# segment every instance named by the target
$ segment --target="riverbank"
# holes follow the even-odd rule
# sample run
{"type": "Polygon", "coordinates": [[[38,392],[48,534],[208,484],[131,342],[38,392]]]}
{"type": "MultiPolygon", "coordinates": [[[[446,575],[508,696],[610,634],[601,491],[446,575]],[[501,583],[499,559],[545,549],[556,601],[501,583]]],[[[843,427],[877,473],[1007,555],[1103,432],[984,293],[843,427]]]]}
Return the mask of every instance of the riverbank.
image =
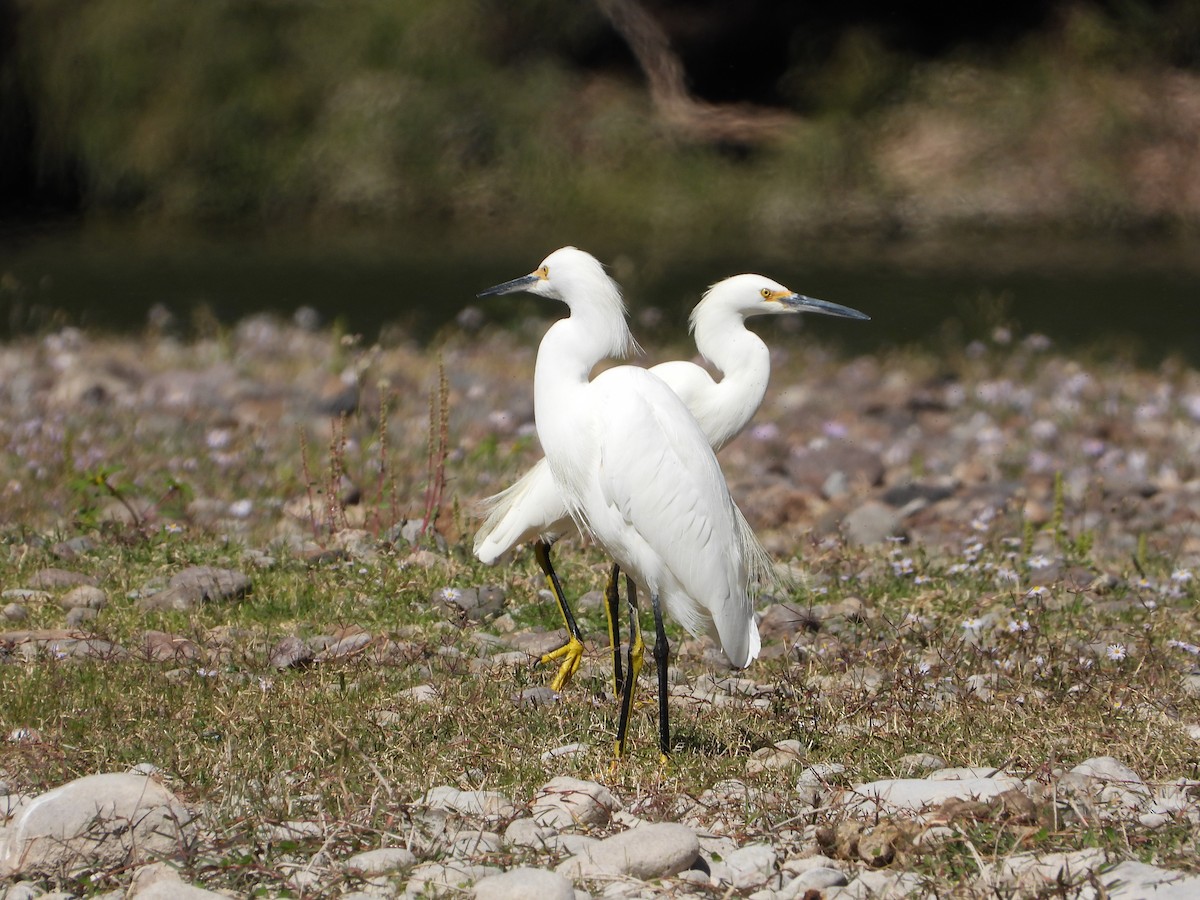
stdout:
{"type": "MultiPolygon", "coordinates": [[[[949,352],[846,355],[822,347],[818,320],[799,334],[760,328],[773,350],[772,386],[754,424],[720,455],[733,494],[780,567],[757,605],[765,651],[752,668],[733,677],[710,644],[671,629],[674,756],[666,768],[656,760],[652,704],[636,710],[631,758],[609,768],[616,711],[598,594],[607,565],[595,548],[564,539],[555,558],[582,620],[589,650],[577,679],[559,697],[536,659],[563,637],[528,549],[487,569],[470,558],[474,508],[536,460],[530,376],[544,318],[502,332],[466,319],[430,349],[399,337],[377,347],[316,325],[261,316],[185,338],[162,332],[120,337],[64,329],[0,346],[0,589],[0,772],[4,884],[138,894],[129,877],[146,860],[165,853],[190,884],[242,893],[398,896],[433,882],[470,883],[518,866],[559,872],[597,894],[615,879],[638,895],[796,897],[809,888],[992,895],[1092,880],[1137,896],[1151,880],[1195,875],[1198,806],[1192,767],[1200,719],[1194,673],[1200,569],[1200,372],[1173,361],[1151,370],[1112,358],[1064,354],[1043,336],[999,331],[949,352]],[[34,796],[85,775],[122,773],[138,763],[169,839],[88,842],[44,841],[17,863],[24,837],[59,820],[24,818],[34,796]],[[649,824],[638,866],[607,870],[600,843],[649,824]],[[544,812],[564,790],[574,798],[566,814],[544,812]]],[[[106,784],[72,784],[68,797],[127,799],[129,774],[106,784]]],[[[652,343],[642,363],[658,362],[666,351],[652,343]]]]}

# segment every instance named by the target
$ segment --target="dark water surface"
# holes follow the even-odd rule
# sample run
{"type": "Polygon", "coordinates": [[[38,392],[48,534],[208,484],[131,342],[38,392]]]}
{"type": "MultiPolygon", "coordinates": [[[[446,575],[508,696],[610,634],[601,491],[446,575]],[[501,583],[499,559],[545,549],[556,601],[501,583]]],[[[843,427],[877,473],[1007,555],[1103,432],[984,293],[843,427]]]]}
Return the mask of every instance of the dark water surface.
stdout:
{"type": "MultiPolygon", "coordinates": [[[[635,242],[591,247],[625,287],[639,337],[649,341],[685,339],[687,313],[708,283],[741,271],[758,271],[804,293],[854,306],[874,317],[870,324],[825,319],[819,335],[850,352],[869,352],[909,344],[939,351],[992,335],[997,326],[1011,326],[1017,336],[1040,332],[1062,348],[1122,353],[1151,366],[1173,356],[1200,365],[1200,247],[1164,242],[991,241],[975,238],[960,242],[808,245],[794,252],[724,247],[692,253],[651,253],[635,242]]],[[[198,309],[226,324],[253,313],[271,311],[288,317],[303,306],[372,340],[391,325],[421,342],[433,339],[467,307],[476,306],[480,320],[503,325],[530,314],[551,318],[545,302],[526,297],[474,298],[480,289],[532,270],[552,246],[487,244],[477,236],[422,236],[419,240],[347,239],[336,241],[253,238],[160,239],[152,236],[10,229],[0,235],[0,338],[35,333],[63,322],[117,333],[142,331],[152,307],[166,308],[185,329],[194,323],[198,309]]]]}

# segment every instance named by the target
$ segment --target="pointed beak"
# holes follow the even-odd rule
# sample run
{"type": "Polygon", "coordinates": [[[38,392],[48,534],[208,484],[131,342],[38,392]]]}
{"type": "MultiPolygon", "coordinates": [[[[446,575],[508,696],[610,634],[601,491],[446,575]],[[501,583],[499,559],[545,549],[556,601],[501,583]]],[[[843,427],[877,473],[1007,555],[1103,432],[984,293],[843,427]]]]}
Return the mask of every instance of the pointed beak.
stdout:
{"type": "Polygon", "coordinates": [[[789,296],[781,297],[781,302],[791,310],[798,312],[809,312],[859,320],[871,320],[868,315],[843,305],[794,293],[789,296]]]}
{"type": "Polygon", "coordinates": [[[477,297],[482,297],[508,294],[528,289],[539,281],[539,277],[536,273],[532,273],[491,287],[478,293],[477,297]]]}

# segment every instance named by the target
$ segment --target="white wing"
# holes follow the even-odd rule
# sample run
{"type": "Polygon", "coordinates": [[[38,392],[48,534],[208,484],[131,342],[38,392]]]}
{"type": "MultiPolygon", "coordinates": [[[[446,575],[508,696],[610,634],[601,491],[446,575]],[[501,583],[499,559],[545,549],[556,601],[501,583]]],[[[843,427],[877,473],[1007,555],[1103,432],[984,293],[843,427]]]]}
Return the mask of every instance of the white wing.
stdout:
{"type": "Polygon", "coordinates": [[[643,370],[624,367],[603,373],[595,381],[598,408],[604,410],[600,444],[599,491],[607,507],[618,515],[625,527],[623,534],[610,534],[611,524],[590,521],[615,557],[652,591],[658,590],[672,615],[690,632],[715,631],[734,665],[745,665],[753,643],[752,605],[747,593],[747,561],[736,510],[716,459],[701,429],[682,402],[660,381],[643,370]]]}
{"type": "Polygon", "coordinates": [[[481,561],[490,564],[506,551],[518,543],[530,541],[540,536],[552,537],[559,535],[570,526],[570,519],[546,460],[542,459],[509,488],[482,501],[483,509],[487,514],[484,522],[475,536],[474,553],[481,561]]]}

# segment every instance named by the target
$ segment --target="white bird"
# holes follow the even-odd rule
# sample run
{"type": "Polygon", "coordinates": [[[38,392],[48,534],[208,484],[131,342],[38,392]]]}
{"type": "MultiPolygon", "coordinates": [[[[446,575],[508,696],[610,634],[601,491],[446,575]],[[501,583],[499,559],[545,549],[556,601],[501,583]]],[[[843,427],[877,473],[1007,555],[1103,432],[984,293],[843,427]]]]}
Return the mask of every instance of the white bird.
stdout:
{"type": "MultiPolygon", "coordinates": [[[[650,368],[683,400],[716,452],[745,429],[762,402],[770,376],[770,353],[765,343],[745,326],[745,319],[752,316],[809,312],[865,320],[870,317],[847,307],[801,295],[764,276],[744,273],[713,284],[691,313],[689,322],[699,353],[722,373],[719,382],[703,367],[689,361],[669,361],[650,368]]],[[[551,687],[559,691],[577,671],[584,651],[580,633],[549,557],[549,545],[570,526],[570,517],[544,458],[509,488],[483,502],[489,513],[475,538],[474,553],[488,565],[517,543],[534,541],[535,557],[546,575],[568,629],[568,643],[542,658],[545,663],[563,659],[551,687]]],[[[750,551],[751,578],[757,578],[770,564],[739,511],[736,519],[744,543],[750,551]]],[[[616,601],[615,569],[606,591],[617,693],[622,691],[614,614],[616,601]]]]}
{"type": "MultiPolygon", "coordinates": [[[[540,346],[535,371],[535,419],[552,479],[562,506],[651,597],[656,629],[655,657],[658,669],[660,750],[665,757],[669,750],[666,692],[667,643],[662,621],[662,606],[693,635],[706,632],[715,637],[735,667],[742,668],[758,655],[759,639],[748,589],[749,568],[756,544],[732,500],[706,434],[680,398],[659,378],[640,367],[618,366],[588,381],[593,366],[606,356],[623,356],[632,346],[619,289],[593,257],[572,247],[552,253],[533,273],[484,291],[483,295],[526,291],[566,302],[571,315],[550,327],[540,346]]],[[[631,638],[616,750],[622,756],[635,683],[641,665],[642,643],[636,617],[636,593],[631,592],[631,638]]],[[[777,285],[767,290],[795,296],[777,285]]],[[[760,402],[766,379],[756,390],[760,402]]]]}

